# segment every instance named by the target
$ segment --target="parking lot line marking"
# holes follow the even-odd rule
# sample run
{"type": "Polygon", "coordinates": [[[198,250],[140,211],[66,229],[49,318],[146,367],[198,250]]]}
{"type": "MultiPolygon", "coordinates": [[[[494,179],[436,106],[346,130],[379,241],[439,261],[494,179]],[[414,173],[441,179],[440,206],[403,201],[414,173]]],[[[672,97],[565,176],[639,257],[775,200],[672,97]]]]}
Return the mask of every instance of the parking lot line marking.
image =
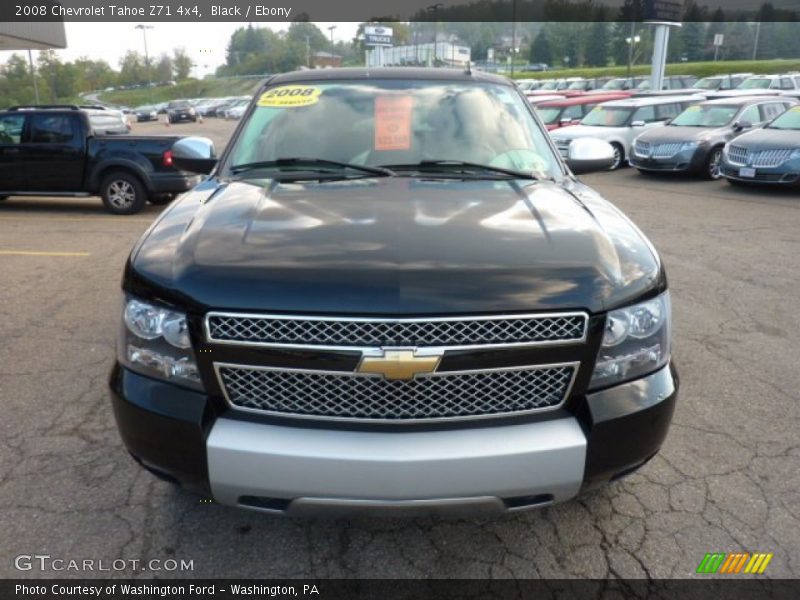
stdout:
{"type": "Polygon", "coordinates": [[[37,251],[26,251],[4,250],[0,250],[0,255],[36,256],[61,257],[86,257],[91,255],[87,252],[59,252],[37,251]]]}

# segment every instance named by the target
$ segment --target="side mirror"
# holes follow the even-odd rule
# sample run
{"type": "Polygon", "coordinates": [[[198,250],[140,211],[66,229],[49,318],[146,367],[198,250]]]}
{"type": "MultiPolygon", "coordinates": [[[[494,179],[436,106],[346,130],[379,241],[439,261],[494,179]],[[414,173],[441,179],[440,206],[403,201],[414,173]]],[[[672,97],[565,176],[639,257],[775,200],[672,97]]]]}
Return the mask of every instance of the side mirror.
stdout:
{"type": "Polygon", "coordinates": [[[670,118],[664,121],[664,125],[669,125],[672,121],[674,119],[670,118]]]}
{"type": "Polygon", "coordinates": [[[210,139],[202,137],[186,137],[175,142],[172,147],[173,165],[180,170],[203,174],[211,173],[217,162],[216,154],[213,142],[210,139]]]}
{"type": "Polygon", "coordinates": [[[747,121],[742,121],[740,122],[736,122],[734,125],[734,129],[737,131],[741,131],[747,129],[752,128],[752,123],[751,123],[747,121]]]}
{"type": "Polygon", "coordinates": [[[582,174],[596,171],[607,170],[614,164],[614,150],[611,144],[599,139],[593,138],[576,138],[569,144],[567,163],[574,174],[582,174]]]}
{"type": "Polygon", "coordinates": [[[635,121],[634,120],[631,124],[631,127],[642,127],[645,125],[645,121],[639,120],[635,121]]]}

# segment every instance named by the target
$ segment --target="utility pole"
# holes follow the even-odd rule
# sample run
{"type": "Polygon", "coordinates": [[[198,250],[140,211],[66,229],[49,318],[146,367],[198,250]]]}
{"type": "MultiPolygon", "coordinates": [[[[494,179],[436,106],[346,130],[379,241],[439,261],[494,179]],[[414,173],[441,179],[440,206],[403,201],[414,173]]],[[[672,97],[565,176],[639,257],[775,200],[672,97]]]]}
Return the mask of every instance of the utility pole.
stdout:
{"type": "Polygon", "coordinates": [[[308,35],[305,36],[306,48],[306,67],[310,67],[310,43],[309,41],[310,39],[308,35]]]}
{"type": "Polygon", "coordinates": [[[31,50],[29,48],[28,52],[30,68],[31,72],[31,76],[33,84],[35,96],[36,105],[40,104],[40,99],[38,87],[33,59],[31,50]]]}
{"type": "Polygon", "coordinates": [[[148,95],[148,99],[151,100],[152,98],[151,75],[150,70],[150,65],[147,42],[146,34],[146,30],[155,28],[152,26],[148,26],[140,24],[134,28],[142,30],[144,43],[145,59],[145,67],[147,83],[148,95]]]}

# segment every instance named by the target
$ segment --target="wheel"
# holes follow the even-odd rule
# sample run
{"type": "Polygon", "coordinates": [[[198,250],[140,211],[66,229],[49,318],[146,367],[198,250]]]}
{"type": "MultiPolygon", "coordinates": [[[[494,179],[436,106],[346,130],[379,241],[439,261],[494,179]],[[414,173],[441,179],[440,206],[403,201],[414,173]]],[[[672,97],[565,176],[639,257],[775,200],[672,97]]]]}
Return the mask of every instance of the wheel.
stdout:
{"type": "Polygon", "coordinates": [[[722,151],[722,147],[716,147],[710,151],[705,163],[704,176],[711,180],[719,180],[722,176],[721,169],[722,151]]]}
{"type": "Polygon", "coordinates": [[[153,205],[160,206],[169,204],[176,196],[176,194],[159,194],[148,197],[148,202],[153,205]]]}
{"type": "Polygon", "coordinates": [[[612,165],[610,166],[608,170],[613,171],[618,169],[622,167],[624,162],[625,154],[623,148],[617,143],[612,143],[611,145],[614,151],[614,157],[612,165]]]}
{"type": "Polygon", "coordinates": [[[124,171],[115,171],[108,174],[103,180],[100,187],[100,194],[107,210],[112,214],[129,215],[137,213],[143,209],[147,200],[147,193],[141,181],[131,173],[124,171]]]}

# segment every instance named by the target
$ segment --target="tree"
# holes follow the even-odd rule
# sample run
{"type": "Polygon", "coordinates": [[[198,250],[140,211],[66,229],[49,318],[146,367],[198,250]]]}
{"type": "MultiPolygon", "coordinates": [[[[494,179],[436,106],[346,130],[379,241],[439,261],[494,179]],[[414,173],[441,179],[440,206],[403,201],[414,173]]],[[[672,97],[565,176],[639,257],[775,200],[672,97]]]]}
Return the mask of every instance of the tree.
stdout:
{"type": "Polygon", "coordinates": [[[605,20],[605,10],[601,5],[595,12],[594,17],[594,21],[589,29],[589,36],[586,45],[586,50],[585,61],[588,66],[599,67],[603,67],[608,64],[609,38],[609,27],[605,20]]]}
{"type": "Polygon", "coordinates": [[[186,52],[184,48],[177,48],[173,50],[172,64],[173,62],[173,70],[176,80],[184,80],[189,77],[191,70],[194,66],[194,63],[186,52]]]}
{"type": "Polygon", "coordinates": [[[153,80],[160,82],[169,81],[173,79],[173,74],[175,67],[172,59],[168,54],[164,53],[159,57],[158,61],[152,69],[153,73],[153,80]]]}
{"type": "Polygon", "coordinates": [[[549,65],[553,65],[553,57],[550,42],[546,31],[543,29],[536,37],[531,45],[529,56],[530,63],[543,63],[549,65]]]}
{"type": "Polygon", "coordinates": [[[146,71],[144,59],[138,52],[129,49],[120,60],[119,84],[124,85],[131,85],[140,84],[146,82],[146,71]]]}

